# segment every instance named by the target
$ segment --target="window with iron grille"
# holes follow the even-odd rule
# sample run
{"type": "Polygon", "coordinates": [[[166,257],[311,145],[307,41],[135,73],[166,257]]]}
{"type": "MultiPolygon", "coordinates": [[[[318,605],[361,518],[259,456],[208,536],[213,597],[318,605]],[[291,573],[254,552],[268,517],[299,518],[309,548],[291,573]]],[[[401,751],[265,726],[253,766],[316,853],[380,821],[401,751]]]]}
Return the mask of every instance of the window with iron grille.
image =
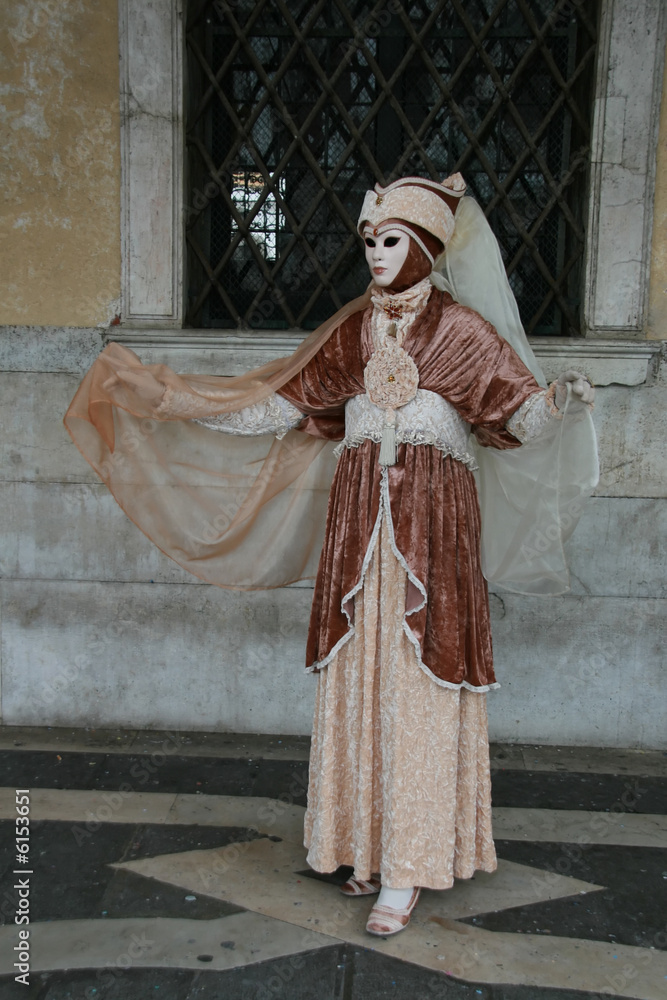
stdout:
{"type": "Polygon", "coordinates": [[[186,32],[189,90],[186,134],[189,180],[186,230],[188,254],[188,326],[217,328],[312,329],[367,286],[368,275],[355,225],[365,190],[409,174],[440,179],[458,170],[492,222],[528,334],[574,335],[578,334],[597,17],[596,0],[352,0],[190,0],[186,32]]]}

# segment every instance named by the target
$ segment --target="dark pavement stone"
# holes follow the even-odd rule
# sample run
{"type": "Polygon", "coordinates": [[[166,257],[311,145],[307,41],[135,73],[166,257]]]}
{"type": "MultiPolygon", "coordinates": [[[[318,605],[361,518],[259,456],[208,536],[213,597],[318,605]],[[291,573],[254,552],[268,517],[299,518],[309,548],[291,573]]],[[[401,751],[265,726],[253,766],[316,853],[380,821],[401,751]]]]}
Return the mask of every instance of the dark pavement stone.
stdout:
{"type": "Polygon", "coordinates": [[[354,948],[349,946],[346,955],[346,982],[351,981],[351,990],[343,994],[344,1000],[382,1000],[461,1000],[587,1000],[598,999],[597,995],[590,992],[540,988],[532,986],[493,985],[459,981],[444,972],[439,973],[366,949],[354,948]]]}
{"type": "MultiPolygon", "coordinates": [[[[365,949],[341,945],[229,971],[126,969],[36,974],[29,988],[13,982],[12,977],[0,977],[0,1000],[146,1000],[149,996],[169,1000],[361,1000],[444,998],[448,1000],[575,1000],[594,997],[586,992],[465,983],[365,949]]],[[[104,918],[173,916],[209,919],[240,910],[224,902],[109,867],[110,863],[177,852],[213,848],[258,836],[256,831],[239,828],[101,823],[99,827],[78,823],[43,821],[31,824],[31,856],[34,885],[40,887],[31,900],[32,920],[98,918],[102,932],[104,918]]],[[[499,841],[499,856],[546,871],[554,871],[606,886],[602,892],[525,906],[467,920],[478,927],[520,933],[545,933],[664,949],[667,905],[667,852],[656,849],[499,841]]],[[[112,793],[122,787],[143,791],[269,796],[304,805],[308,763],[301,761],[243,760],[179,756],[168,743],[151,755],[16,750],[0,752],[3,784],[18,787],[91,788],[112,793]]],[[[648,813],[667,812],[667,778],[498,770],[493,774],[493,802],[498,806],[648,813]]],[[[0,821],[0,864],[4,888],[11,884],[14,822],[0,821]]],[[[303,873],[340,884],[350,871],[341,869],[332,876],[303,873]]]]}
{"type": "Polygon", "coordinates": [[[539,988],[531,986],[493,985],[465,982],[367,949],[341,945],[264,962],[223,972],[188,970],[149,969],[114,969],[63,971],[34,975],[30,990],[22,986],[23,991],[7,977],[0,977],[0,998],[6,1000],[86,1000],[198,1000],[598,1000],[598,994],[583,991],[539,988]]]}
{"type": "Polygon", "coordinates": [[[216,827],[188,825],[171,826],[159,824],[147,824],[135,827],[135,834],[125,856],[118,860],[129,861],[166,854],[199,850],[209,850],[232,843],[256,839],[262,835],[243,827],[216,827]]]}
{"type": "Polygon", "coordinates": [[[1,1000],[39,1000],[45,987],[46,978],[43,979],[38,975],[30,973],[30,981],[27,986],[21,983],[15,983],[13,976],[0,976],[0,996],[1,1000]]]}
{"type": "Polygon", "coordinates": [[[341,945],[292,955],[225,972],[211,973],[200,972],[196,974],[187,1000],[347,1000],[347,995],[342,992],[344,969],[345,946],[341,945]]]}
{"type": "MultiPolygon", "coordinates": [[[[120,860],[129,846],[134,826],[104,824],[94,833],[87,833],[82,826],[77,828],[84,834],[76,836],[77,825],[64,822],[45,822],[31,826],[30,852],[31,882],[30,915],[31,922],[58,919],[73,919],[99,916],[100,902],[113,871],[107,864],[120,860]]],[[[14,821],[1,821],[0,826],[0,838],[9,839],[14,833],[14,821]]]]}
{"type": "Polygon", "coordinates": [[[320,873],[310,869],[301,870],[296,874],[318,881],[324,882],[338,887],[343,885],[352,875],[354,871],[353,867],[349,866],[340,866],[337,870],[331,873],[320,873]]]}
{"type": "Polygon", "coordinates": [[[108,755],[98,772],[96,788],[114,790],[127,783],[134,791],[187,793],[192,794],[282,797],[291,803],[305,805],[308,769],[304,761],[244,760],[180,756],[154,756],[108,755]]]}
{"type": "MultiPolygon", "coordinates": [[[[237,911],[225,902],[167,885],[134,873],[134,881],[118,879],[119,871],[109,866],[114,863],[167,853],[212,848],[239,841],[255,839],[257,834],[244,828],[166,827],[161,825],[103,824],[96,830],[89,833],[82,824],[48,821],[32,831],[31,838],[31,920],[78,919],[144,915],[133,908],[133,902],[148,915],[208,919],[237,911]],[[185,895],[196,895],[196,901],[185,901],[185,895]]],[[[2,821],[0,825],[0,837],[7,841],[14,835],[13,821],[2,821]]],[[[3,889],[12,895],[13,876],[2,883],[3,889]]],[[[13,920],[14,906],[8,901],[8,910],[5,915],[13,920]]]]}
{"type": "Polygon", "coordinates": [[[541,902],[466,919],[465,922],[485,929],[518,933],[541,933],[643,947],[665,949],[667,944],[667,850],[649,848],[496,841],[497,853],[501,858],[594,883],[605,887],[602,891],[541,902]]]}
{"type": "Polygon", "coordinates": [[[667,777],[642,777],[605,774],[561,772],[532,772],[515,770],[495,771],[492,777],[492,801],[494,806],[511,807],[624,812],[651,814],[667,814],[667,777]]]}
{"type": "Polygon", "coordinates": [[[169,753],[168,748],[149,755],[113,754],[84,754],[73,752],[56,754],[50,751],[0,751],[1,785],[20,787],[86,789],[113,792],[119,789],[125,791],[220,795],[237,795],[282,797],[291,802],[305,805],[308,774],[308,762],[301,761],[232,759],[226,758],[182,756],[169,753]]]}
{"type": "Polygon", "coordinates": [[[267,760],[262,761],[254,781],[252,794],[256,796],[264,796],[282,799],[291,804],[306,805],[306,793],[308,785],[308,761],[281,761],[267,760]]]}
{"type": "Polygon", "coordinates": [[[19,984],[14,984],[5,977],[0,977],[0,1000],[37,1000],[188,1000],[190,988],[196,973],[191,970],[167,969],[106,968],[97,970],[67,970],[36,974],[32,978],[31,988],[38,987],[38,991],[30,995],[23,986],[24,993],[18,992],[19,984]]]}
{"type": "MultiPolygon", "coordinates": [[[[202,793],[208,795],[265,795],[305,806],[309,767],[305,761],[224,759],[213,757],[184,757],[170,751],[178,745],[166,741],[151,754],[56,753],[39,750],[9,750],[0,752],[0,764],[6,776],[3,783],[25,788],[93,788],[103,791],[115,791],[123,786],[139,792],[160,792],[202,793]]],[[[606,774],[575,774],[568,772],[495,770],[492,779],[494,805],[536,809],[588,809],[601,812],[667,813],[667,778],[606,774]]]]}
{"type": "MultiPolygon", "coordinates": [[[[113,792],[121,788],[135,791],[266,796],[280,798],[292,803],[305,805],[308,776],[307,761],[257,760],[183,756],[171,752],[172,743],[166,742],[151,755],[107,754],[18,750],[0,752],[0,764],[5,776],[1,783],[21,787],[59,787],[113,792]]],[[[640,777],[625,775],[509,770],[494,770],[492,778],[492,799],[495,806],[649,813],[667,814],[667,777],[640,777]]]]}
{"type": "Polygon", "coordinates": [[[100,771],[97,787],[101,789],[115,789],[127,784],[134,791],[191,794],[200,793],[204,794],[253,795],[253,789],[261,763],[252,761],[180,756],[156,756],[108,755],[100,771]]]}
{"type": "Polygon", "coordinates": [[[0,750],[0,785],[7,787],[24,788],[36,787],[47,788],[87,789],[99,787],[99,769],[105,758],[104,754],[49,751],[21,750],[0,750]]]}
{"type": "Polygon", "coordinates": [[[148,878],[127,870],[120,870],[115,872],[107,886],[100,905],[106,919],[166,917],[205,920],[214,919],[243,911],[242,908],[200,893],[148,878]]]}

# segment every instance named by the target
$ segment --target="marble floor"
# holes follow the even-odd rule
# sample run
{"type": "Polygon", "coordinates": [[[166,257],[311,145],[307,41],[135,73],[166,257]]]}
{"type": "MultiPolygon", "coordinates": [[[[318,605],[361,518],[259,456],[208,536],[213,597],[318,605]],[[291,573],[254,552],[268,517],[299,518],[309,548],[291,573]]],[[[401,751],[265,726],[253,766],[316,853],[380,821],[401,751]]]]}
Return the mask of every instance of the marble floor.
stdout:
{"type": "Polygon", "coordinates": [[[373,939],[363,930],[371,900],[344,898],[336,889],[350,872],[342,870],[324,878],[308,870],[301,841],[308,763],[308,741],[303,738],[0,727],[0,1000],[275,1000],[432,1000],[559,1000],[611,996],[649,1000],[667,998],[667,754],[650,752],[506,745],[492,747],[494,830],[499,861],[498,872],[459,882],[448,892],[424,892],[408,929],[394,938],[373,939]],[[29,801],[29,840],[17,824],[16,789],[29,801]],[[31,923],[15,924],[17,912],[31,923]]]}

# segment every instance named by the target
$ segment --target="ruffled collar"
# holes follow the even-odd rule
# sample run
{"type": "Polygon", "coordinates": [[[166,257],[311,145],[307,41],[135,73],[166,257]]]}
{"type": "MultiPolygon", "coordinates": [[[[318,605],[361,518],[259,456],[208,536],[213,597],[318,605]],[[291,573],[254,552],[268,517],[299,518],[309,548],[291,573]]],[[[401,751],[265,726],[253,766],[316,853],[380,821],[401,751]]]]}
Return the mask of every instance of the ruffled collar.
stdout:
{"type": "Polygon", "coordinates": [[[374,289],[371,295],[373,307],[372,325],[374,345],[376,349],[386,344],[388,336],[401,346],[407,332],[417,316],[425,306],[434,287],[427,277],[402,292],[393,293],[381,288],[374,289]]]}
{"type": "Polygon", "coordinates": [[[371,300],[375,308],[383,309],[393,319],[407,312],[415,313],[421,310],[426,303],[433,286],[428,276],[402,292],[392,292],[376,286],[371,295],[371,300]]]}

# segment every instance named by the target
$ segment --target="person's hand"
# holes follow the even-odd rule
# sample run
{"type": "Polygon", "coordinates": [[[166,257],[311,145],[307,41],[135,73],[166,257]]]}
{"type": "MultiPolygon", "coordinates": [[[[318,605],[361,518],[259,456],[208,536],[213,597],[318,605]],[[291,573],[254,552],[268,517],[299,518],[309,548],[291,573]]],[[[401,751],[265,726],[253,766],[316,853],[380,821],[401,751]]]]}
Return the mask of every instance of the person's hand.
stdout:
{"type": "Polygon", "coordinates": [[[591,382],[582,374],[575,370],[569,370],[559,376],[555,384],[554,400],[557,407],[560,411],[564,408],[567,400],[567,389],[568,383],[571,384],[571,389],[573,398],[582,403],[592,405],[595,395],[595,389],[591,382]]]}
{"type": "Polygon", "coordinates": [[[107,391],[122,385],[128,388],[142,399],[156,405],[161,399],[166,387],[161,383],[146,369],[136,370],[119,368],[115,374],[103,383],[102,387],[107,391]]]}

